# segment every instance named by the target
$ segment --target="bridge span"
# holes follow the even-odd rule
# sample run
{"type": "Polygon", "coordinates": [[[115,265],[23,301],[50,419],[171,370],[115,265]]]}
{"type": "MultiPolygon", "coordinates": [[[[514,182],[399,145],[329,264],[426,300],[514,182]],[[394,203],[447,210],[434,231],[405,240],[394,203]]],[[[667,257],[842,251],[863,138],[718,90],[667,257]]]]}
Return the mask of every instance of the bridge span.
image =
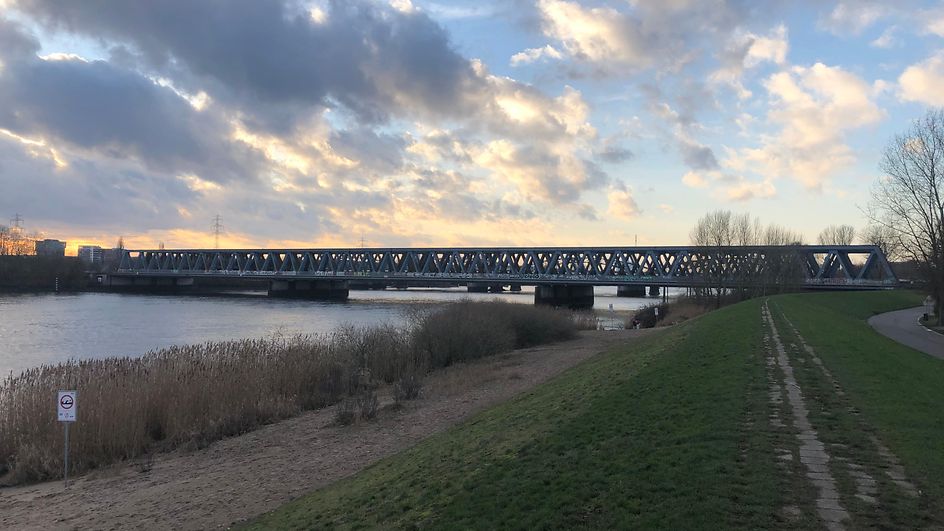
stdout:
{"type": "Polygon", "coordinates": [[[875,246],[808,246],[644,247],[526,247],[291,249],[262,249],[124,250],[111,286],[150,290],[185,289],[203,278],[267,280],[271,296],[337,299],[346,299],[350,287],[363,286],[383,287],[401,285],[467,285],[470,291],[501,290],[503,286],[535,285],[535,302],[578,307],[593,306],[593,286],[617,286],[620,294],[635,295],[646,288],[784,286],[796,289],[881,289],[897,286],[897,280],[882,251],[875,246]]]}

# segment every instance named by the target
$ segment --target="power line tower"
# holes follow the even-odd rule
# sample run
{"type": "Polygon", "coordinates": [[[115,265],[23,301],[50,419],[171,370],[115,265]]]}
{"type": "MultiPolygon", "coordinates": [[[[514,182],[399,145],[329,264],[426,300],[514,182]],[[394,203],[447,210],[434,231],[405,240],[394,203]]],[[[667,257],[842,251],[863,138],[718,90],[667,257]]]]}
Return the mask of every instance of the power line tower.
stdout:
{"type": "Polygon", "coordinates": [[[224,227],[222,224],[222,217],[218,214],[213,218],[213,222],[211,227],[213,231],[215,240],[215,248],[219,249],[219,242],[220,234],[224,231],[224,227]]]}
{"type": "Polygon", "coordinates": [[[17,212],[14,217],[10,220],[11,222],[11,227],[13,230],[20,231],[22,228],[22,223],[25,219],[17,212]]]}

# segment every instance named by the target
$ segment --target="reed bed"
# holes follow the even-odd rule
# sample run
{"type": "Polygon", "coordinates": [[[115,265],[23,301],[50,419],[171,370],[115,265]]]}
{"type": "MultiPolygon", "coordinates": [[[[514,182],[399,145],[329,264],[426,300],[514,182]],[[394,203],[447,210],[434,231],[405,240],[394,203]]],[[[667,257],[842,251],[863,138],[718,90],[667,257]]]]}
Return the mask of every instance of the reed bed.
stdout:
{"type": "Polygon", "coordinates": [[[550,309],[503,303],[466,301],[414,313],[406,326],[342,327],[329,334],[204,343],[158,350],[136,358],[126,357],[76,361],[40,366],[0,382],[0,480],[6,484],[54,479],[62,476],[62,428],[55,418],[55,398],[57,389],[78,390],[78,421],[70,428],[70,473],[77,473],[101,466],[187,445],[197,447],[305,411],[351,400],[371,404],[371,391],[381,384],[392,384],[397,399],[416,398],[426,372],[455,363],[532,345],[570,338],[575,334],[574,320],[569,314],[550,309]]]}

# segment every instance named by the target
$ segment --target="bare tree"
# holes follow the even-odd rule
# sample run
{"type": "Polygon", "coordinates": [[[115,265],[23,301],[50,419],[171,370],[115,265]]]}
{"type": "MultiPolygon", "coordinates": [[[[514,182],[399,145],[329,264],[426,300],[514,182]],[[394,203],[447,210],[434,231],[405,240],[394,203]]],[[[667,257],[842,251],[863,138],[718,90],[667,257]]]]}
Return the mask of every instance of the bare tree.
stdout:
{"type": "Polygon", "coordinates": [[[5,255],[9,254],[10,238],[10,232],[9,228],[3,225],[0,225],[0,255],[5,255]]]}
{"type": "Polygon", "coordinates": [[[878,224],[871,224],[861,231],[859,237],[862,244],[878,246],[883,253],[890,262],[896,261],[901,258],[901,240],[898,232],[886,226],[878,224]]]}
{"type": "Polygon", "coordinates": [[[855,238],[855,228],[849,225],[832,225],[825,228],[818,236],[818,243],[821,245],[852,245],[855,238]]]}
{"type": "Polygon", "coordinates": [[[908,131],[895,137],[885,149],[880,167],[884,173],[873,189],[869,215],[873,222],[895,232],[900,243],[902,255],[916,262],[936,301],[936,312],[939,326],[944,302],[944,109],[933,109],[914,122],[908,131]]]}

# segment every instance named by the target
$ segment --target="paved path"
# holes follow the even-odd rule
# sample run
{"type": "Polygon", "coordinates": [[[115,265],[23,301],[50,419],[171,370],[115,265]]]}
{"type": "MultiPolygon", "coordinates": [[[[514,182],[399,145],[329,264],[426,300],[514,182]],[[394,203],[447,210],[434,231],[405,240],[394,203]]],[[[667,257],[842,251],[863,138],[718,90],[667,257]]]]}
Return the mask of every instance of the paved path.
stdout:
{"type": "Polygon", "coordinates": [[[868,322],[876,331],[900,343],[935,357],[944,359],[944,335],[933,332],[920,325],[918,321],[925,311],[924,306],[914,308],[885,313],[871,317],[868,322]]]}

